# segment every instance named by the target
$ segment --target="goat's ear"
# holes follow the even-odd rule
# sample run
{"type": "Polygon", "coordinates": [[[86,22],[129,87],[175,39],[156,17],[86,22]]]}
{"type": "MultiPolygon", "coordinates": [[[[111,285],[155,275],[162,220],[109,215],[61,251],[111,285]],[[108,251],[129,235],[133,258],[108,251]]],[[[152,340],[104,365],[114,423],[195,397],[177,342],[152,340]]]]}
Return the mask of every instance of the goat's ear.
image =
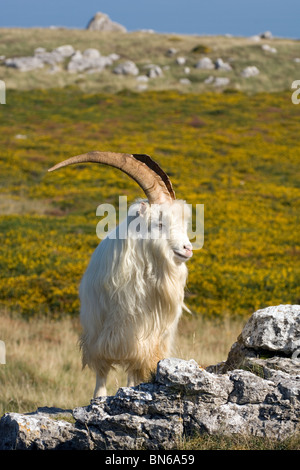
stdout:
{"type": "Polygon", "coordinates": [[[147,208],[147,203],[143,201],[140,204],[139,211],[138,209],[138,214],[143,217],[145,215],[147,208]]]}

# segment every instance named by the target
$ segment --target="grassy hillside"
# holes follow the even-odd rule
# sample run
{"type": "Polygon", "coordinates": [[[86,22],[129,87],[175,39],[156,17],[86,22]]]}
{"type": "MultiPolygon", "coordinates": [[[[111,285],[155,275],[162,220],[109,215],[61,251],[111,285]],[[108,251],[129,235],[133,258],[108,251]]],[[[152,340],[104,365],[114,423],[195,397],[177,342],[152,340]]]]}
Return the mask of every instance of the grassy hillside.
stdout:
{"type": "MultiPolygon", "coordinates": [[[[215,90],[214,84],[205,84],[204,80],[211,76],[229,78],[230,83],[221,89],[234,89],[252,93],[266,91],[270,92],[290,89],[292,82],[299,78],[300,64],[293,60],[300,57],[300,41],[276,38],[269,40],[264,39],[257,42],[249,38],[161,34],[151,34],[143,32],[123,33],[113,33],[66,29],[9,29],[1,28],[0,33],[0,55],[7,57],[32,56],[36,47],[44,47],[48,51],[65,44],[70,44],[77,50],[83,51],[87,48],[98,48],[103,56],[113,53],[120,54],[120,61],[131,60],[137,64],[141,75],[145,73],[144,67],[148,64],[157,64],[163,68],[163,76],[150,80],[147,84],[149,90],[161,90],[170,89],[196,93],[215,90]],[[231,64],[232,70],[228,72],[221,70],[200,70],[195,68],[196,61],[206,56],[210,57],[214,62],[218,57],[231,64]],[[259,69],[260,74],[250,78],[240,77],[243,68],[254,65],[259,69]],[[277,54],[262,50],[262,44],[277,49],[277,54]],[[176,57],[186,57],[185,66],[176,65],[176,57]],[[178,52],[170,58],[165,54],[172,47],[178,52]],[[179,82],[183,78],[188,78],[191,83],[186,85],[179,82]],[[184,72],[184,67],[190,67],[189,75],[184,72]]],[[[84,92],[116,92],[125,88],[135,90],[139,87],[135,76],[118,76],[112,73],[113,66],[106,69],[101,73],[68,73],[64,64],[57,73],[49,73],[49,66],[37,71],[23,72],[2,65],[0,60],[0,78],[4,80],[8,89],[27,90],[37,88],[50,88],[76,84],[84,92]]]]}
{"type": "Polygon", "coordinates": [[[70,156],[94,149],[151,154],[171,176],[177,197],[184,198],[191,204],[205,204],[205,237],[203,250],[196,251],[190,263],[187,302],[193,312],[208,315],[249,315],[256,309],[275,304],[300,302],[299,279],[299,160],[298,137],[299,108],[291,103],[290,93],[258,94],[249,98],[243,93],[205,94],[181,94],[174,92],[120,93],[115,95],[87,94],[70,87],[62,90],[11,91],[6,105],[1,107],[0,162],[1,168],[0,269],[0,303],[27,316],[43,312],[55,317],[64,314],[78,315],[78,284],[92,252],[99,241],[96,235],[96,207],[103,202],[118,204],[118,195],[128,195],[129,202],[143,195],[137,185],[122,173],[111,168],[103,168],[92,165],[73,167],[50,174],[46,170],[55,163],[70,156]]]}
{"type": "MultiPolygon", "coordinates": [[[[0,367],[0,415],[7,411],[29,412],[42,405],[70,408],[89,403],[94,384],[93,374],[87,370],[82,373],[77,342],[80,330],[78,318],[78,283],[98,242],[96,208],[100,203],[109,202],[118,206],[118,195],[128,195],[128,203],[143,195],[138,186],[124,174],[112,168],[92,165],[82,165],[47,174],[49,167],[63,159],[90,150],[108,150],[120,152],[147,153],[160,163],[170,176],[177,196],[192,204],[205,204],[204,247],[197,251],[189,263],[189,275],[186,303],[194,315],[185,314],[181,320],[176,355],[185,359],[193,358],[204,367],[224,360],[247,318],[257,309],[282,303],[300,303],[300,250],[299,227],[300,201],[299,165],[299,107],[291,102],[291,83],[300,77],[300,64],[293,59],[300,56],[299,41],[276,39],[256,42],[246,38],[210,37],[150,34],[146,33],[115,34],[63,29],[0,29],[0,56],[13,57],[32,55],[35,48],[44,47],[49,50],[70,43],[75,49],[98,48],[103,55],[118,53],[121,61],[129,59],[136,63],[142,75],[145,65],[153,63],[163,67],[163,77],[149,80],[147,92],[137,92],[136,77],[115,76],[110,66],[100,74],[70,74],[64,68],[52,75],[47,66],[38,71],[23,72],[0,65],[0,78],[6,84],[6,105],[0,105],[0,337],[6,344],[7,364],[0,367]],[[196,70],[194,64],[204,55],[214,60],[220,57],[232,66],[232,71],[196,70]],[[217,89],[203,81],[210,76],[230,78],[229,85],[217,89]],[[247,79],[241,77],[241,72],[248,64],[257,66],[261,74],[247,79]],[[174,62],[177,56],[184,56],[191,73],[186,75],[183,67],[174,62]],[[269,44],[278,51],[272,54],[262,50],[262,44],[269,44]],[[168,48],[176,48],[178,52],[172,58],[166,55],[168,48]],[[179,79],[188,77],[191,83],[187,85],[180,84],[179,79]]],[[[184,449],[299,449],[299,437],[280,443],[257,439],[210,437],[203,436],[182,444],[184,449]]],[[[113,395],[126,377],[119,372],[109,377],[108,390],[113,395]]]]}

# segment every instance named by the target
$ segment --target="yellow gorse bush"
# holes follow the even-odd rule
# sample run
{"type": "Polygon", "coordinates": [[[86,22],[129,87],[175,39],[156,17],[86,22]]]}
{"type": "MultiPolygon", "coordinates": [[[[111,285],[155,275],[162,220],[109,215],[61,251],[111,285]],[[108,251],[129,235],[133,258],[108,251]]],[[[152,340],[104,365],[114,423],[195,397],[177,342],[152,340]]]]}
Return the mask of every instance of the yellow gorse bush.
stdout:
{"type": "Polygon", "coordinates": [[[300,302],[299,277],[300,242],[299,237],[299,166],[298,129],[300,108],[292,104],[289,93],[261,94],[250,97],[240,93],[192,95],[173,92],[152,92],[138,95],[127,91],[116,95],[85,95],[74,87],[61,90],[12,92],[6,106],[1,108],[0,160],[1,210],[0,225],[0,303],[9,309],[19,311],[25,315],[46,314],[57,316],[64,314],[77,314],[79,309],[78,286],[91,254],[99,241],[96,235],[96,208],[100,203],[109,202],[118,205],[118,195],[127,195],[129,203],[143,195],[136,184],[120,172],[111,168],[92,165],[82,165],[47,174],[47,169],[60,160],[90,150],[105,150],[148,154],[158,161],[171,177],[177,197],[186,199],[191,204],[205,204],[204,245],[189,262],[189,276],[186,302],[193,312],[210,315],[236,314],[243,315],[272,304],[300,302]],[[23,134],[27,138],[17,139],[16,134],[23,134]]]}

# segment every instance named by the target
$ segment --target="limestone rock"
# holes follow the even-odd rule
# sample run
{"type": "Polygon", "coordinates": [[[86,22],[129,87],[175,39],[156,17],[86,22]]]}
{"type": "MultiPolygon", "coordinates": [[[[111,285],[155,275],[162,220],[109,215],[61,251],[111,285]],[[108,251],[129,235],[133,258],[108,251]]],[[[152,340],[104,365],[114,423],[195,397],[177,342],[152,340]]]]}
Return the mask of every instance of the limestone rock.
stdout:
{"type": "Polygon", "coordinates": [[[97,59],[102,56],[101,55],[99,50],[94,48],[89,48],[85,50],[84,49],[83,55],[82,53],[83,57],[90,59],[97,59]]]}
{"type": "Polygon", "coordinates": [[[299,431],[300,405],[300,360],[294,356],[299,344],[300,326],[300,305],[281,305],[256,311],[246,324],[230,351],[226,362],[203,369],[193,360],[187,361],[175,358],[164,359],[158,363],[156,375],[152,382],[133,387],[121,387],[115,396],[102,397],[92,400],[88,406],[78,407],[71,411],[51,408],[40,408],[35,412],[27,414],[7,413],[0,419],[0,450],[11,449],[88,449],[101,450],[176,449],[183,437],[192,436],[196,433],[221,434],[239,434],[284,439],[299,431]]]}
{"type": "Polygon", "coordinates": [[[71,423],[63,419],[66,415],[65,410],[55,409],[39,409],[34,413],[24,415],[16,413],[8,413],[3,416],[0,422],[0,450],[12,450],[16,449],[23,450],[49,450],[53,449],[62,450],[89,449],[89,445],[88,432],[82,429],[79,429],[71,423]],[[60,415],[61,419],[55,417],[60,415]]]}
{"type": "Polygon", "coordinates": [[[119,59],[119,55],[113,53],[108,56],[101,56],[100,51],[94,48],[88,48],[81,53],[80,51],[76,51],[72,56],[67,66],[67,71],[74,73],[82,72],[86,72],[90,73],[95,71],[100,72],[106,67],[112,65],[115,61],[119,59]]]}
{"type": "Polygon", "coordinates": [[[271,31],[266,31],[262,33],[260,33],[260,38],[265,39],[272,39],[273,37],[273,33],[272,35],[271,31]]]}
{"type": "Polygon", "coordinates": [[[147,70],[147,73],[146,73],[149,78],[155,78],[163,76],[163,72],[160,66],[153,64],[149,64],[145,66],[144,69],[147,70]]]}
{"type": "Polygon", "coordinates": [[[242,72],[241,71],[241,76],[245,78],[247,78],[255,76],[259,74],[260,73],[259,69],[255,66],[249,66],[245,68],[244,68],[242,72]]]}
{"type": "Polygon", "coordinates": [[[260,47],[262,47],[262,50],[273,53],[277,53],[277,49],[268,45],[269,44],[264,44],[260,47]]]}
{"type": "Polygon", "coordinates": [[[208,69],[208,70],[216,68],[212,60],[208,57],[204,57],[197,62],[195,66],[198,69],[208,69]]]}
{"type": "Polygon", "coordinates": [[[186,61],[186,58],[181,56],[179,57],[177,57],[176,60],[176,64],[179,65],[185,65],[186,61]]]}
{"type": "Polygon", "coordinates": [[[25,72],[41,68],[45,67],[44,66],[44,62],[38,57],[20,57],[18,58],[10,58],[6,59],[4,63],[6,66],[15,68],[23,72],[25,72]]]}
{"type": "Polygon", "coordinates": [[[281,305],[273,307],[269,307],[258,311],[253,314],[245,326],[242,332],[242,336],[243,344],[248,348],[252,348],[256,350],[266,350],[279,352],[290,356],[297,348],[300,348],[300,305],[281,305]]]}
{"type": "Polygon", "coordinates": [[[94,50],[89,49],[83,52],[83,55],[80,51],[76,51],[71,58],[67,66],[67,70],[70,72],[76,73],[80,72],[84,72],[88,70],[94,70],[101,71],[107,66],[112,64],[112,60],[106,57],[102,57],[99,52],[97,55],[95,48],[94,50]]]}
{"type": "Polygon", "coordinates": [[[232,69],[231,65],[228,63],[223,61],[223,59],[219,58],[218,58],[215,63],[215,65],[216,69],[224,71],[231,71],[232,69]]]}
{"type": "Polygon", "coordinates": [[[214,86],[217,87],[227,86],[230,82],[230,79],[227,77],[215,77],[215,79],[213,83],[214,86]]]}
{"type": "Polygon", "coordinates": [[[193,83],[187,78],[180,78],[179,81],[180,84],[185,85],[190,85],[193,83]]]}
{"type": "Polygon", "coordinates": [[[113,71],[115,74],[122,75],[131,75],[136,76],[139,74],[139,70],[134,62],[133,62],[129,60],[119,64],[115,67],[113,71]]]}
{"type": "Polygon", "coordinates": [[[212,371],[225,372],[232,369],[241,367],[253,370],[258,370],[266,377],[274,375],[272,370],[280,370],[289,375],[298,375],[300,372],[300,363],[299,359],[300,353],[300,305],[280,305],[265,308],[257,311],[253,314],[245,325],[237,340],[232,346],[230,350],[226,361],[215,366],[209,366],[208,370],[212,371]]]}
{"type": "Polygon", "coordinates": [[[125,32],[127,31],[125,27],[118,23],[112,21],[109,17],[109,16],[103,13],[99,12],[97,12],[94,16],[89,22],[87,26],[88,31],[89,30],[96,31],[108,31],[125,32]]]}
{"type": "Polygon", "coordinates": [[[167,56],[170,57],[174,56],[178,51],[176,50],[178,49],[173,48],[169,48],[166,53],[167,56]]]}
{"type": "Polygon", "coordinates": [[[53,50],[53,53],[61,54],[60,55],[65,58],[73,55],[75,51],[74,47],[71,45],[62,45],[53,50]]]}

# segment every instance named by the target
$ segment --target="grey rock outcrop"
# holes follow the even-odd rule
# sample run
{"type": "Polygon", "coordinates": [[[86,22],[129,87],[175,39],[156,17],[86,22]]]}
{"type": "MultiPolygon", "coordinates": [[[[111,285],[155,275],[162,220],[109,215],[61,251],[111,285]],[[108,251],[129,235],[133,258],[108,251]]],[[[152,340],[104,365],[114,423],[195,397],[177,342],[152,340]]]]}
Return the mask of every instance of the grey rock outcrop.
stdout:
{"type": "Polygon", "coordinates": [[[277,370],[293,376],[298,376],[300,372],[300,305],[281,305],[269,307],[256,311],[247,322],[237,340],[232,346],[226,361],[213,366],[209,366],[207,370],[220,373],[224,373],[235,368],[246,368],[250,370],[258,371],[266,378],[273,377],[277,370]]]}
{"type": "Polygon", "coordinates": [[[225,362],[203,369],[193,360],[187,361],[175,358],[165,359],[158,363],[156,375],[152,383],[146,383],[130,388],[120,388],[115,396],[96,398],[87,406],[71,410],[41,409],[29,414],[6,413],[0,421],[0,449],[83,449],[134,450],[143,448],[155,450],[176,448],[182,438],[196,433],[253,435],[281,439],[288,437],[299,431],[300,403],[300,364],[298,356],[300,345],[300,306],[285,305],[276,307],[271,307],[255,312],[246,324],[236,343],[232,347],[225,362]]]}
{"type": "Polygon", "coordinates": [[[149,78],[155,78],[163,76],[163,72],[160,66],[159,66],[155,64],[148,64],[143,68],[147,71],[146,74],[149,78]]]}
{"type": "Polygon", "coordinates": [[[131,75],[136,76],[139,74],[139,70],[135,63],[132,61],[128,60],[119,64],[113,69],[113,73],[120,75],[131,75]]]}
{"type": "Polygon", "coordinates": [[[89,48],[91,49],[86,49],[82,54],[80,51],[76,51],[72,56],[68,63],[67,68],[68,72],[76,73],[80,72],[93,71],[97,71],[101,72],[106,67],[112,65],[115,59],[111,56],[101,56],[100,52],[96,49],[89,48]]]}
{"type": "Polygon", "coordinates": [[[247,78],[255,76],[259,74],[260,73],[259,69],[255,66],[247,66],[242,70],[241,75],[242,77],[247,78]]]}
{"type": "Polygon", "coordinates": [[[224,62],[222,58],[218,58],[215,63],[215,68],[219,70],[226,71],[231,71],[232,69],[231,65],[229,63],[225,62],[224,62]]]}
{"type": "Polygon", "coordinates": [[[62,62],[67,58],[73,55],[75,51],[72,45],[63,45],[58,47],[51,51],[46,51],[46,49],[42,47],[36,48],[33,56],[11,58],[7,58],[4,63],[7,67],[13,67],[19,70],[24,72],[44,67],[44,65],[49,65],[54,66],[62,62]]]}
{"type": "Polygon", "coordinates": [[[75,73],[88,72],[101,72],[105,67],[113,65],[114,62],[121,57],[117,54],[113,53],[107,56],[102,56],[99,50],[93,48],[89,48],[83,51],[76,50],[70,45],[62,45],[50,51],[46,51],[46,49],[42,47],[36,48],[33,56],[13,58],[9,58],[4,61],[4,65],[15,68],[24,72],[34,70],[46,66],[50,67],[50,72],[54,72],[59,71],[66,67],[67,71],[75,73]]]}
{"type": "Polygon", "coordinates": [[[211,70],[215,68],[215,66],[212,60],[208,57],[203,57],[205,58],[202,58],[196,63],[195,68],[200,69],[211,70]]]}
{"type": "Polygon", "coordinates": [[[4,61],[5,66],[15,68],[22,72],[25,72],[38,69],[44,67],[44,62],[38,57],[31,57],[30,56],[26,57],[8,58],[4,61]]]}
{"type": "Polygon", "coordinates": [[[125,27],[118,23],[114,22],[110,19],[108,15],[100,12],[97,12],[94,16],[89,22],[87,26],[88,31],[89,30],[98,31],[108,31],[125,32],[127,31],[125,27]]]}

